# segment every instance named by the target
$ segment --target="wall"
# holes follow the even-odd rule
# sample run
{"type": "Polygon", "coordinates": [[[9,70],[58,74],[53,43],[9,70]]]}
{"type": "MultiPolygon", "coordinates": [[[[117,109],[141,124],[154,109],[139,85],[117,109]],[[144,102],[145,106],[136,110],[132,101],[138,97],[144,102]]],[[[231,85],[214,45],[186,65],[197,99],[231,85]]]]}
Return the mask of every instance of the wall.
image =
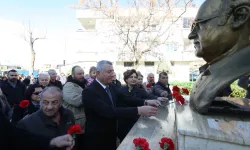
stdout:
{"type": "Polygon", "coordinates": [[[188,61],[177,61],[173,62],[174,65],[172,67],[172,75],[171,75],[169,80],[172,81],[189,81],[189,74],[190,68],[189,66],[190,62],[188,61]]]}

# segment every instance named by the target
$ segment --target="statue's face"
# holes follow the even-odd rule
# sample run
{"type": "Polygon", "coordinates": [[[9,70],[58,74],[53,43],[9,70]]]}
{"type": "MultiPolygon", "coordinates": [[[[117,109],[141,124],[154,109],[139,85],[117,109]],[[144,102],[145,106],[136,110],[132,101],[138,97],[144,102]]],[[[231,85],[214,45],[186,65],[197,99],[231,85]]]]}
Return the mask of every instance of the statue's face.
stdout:
{"type": "Polygon", "coordinates": [[[223,0],[208,0],[210,1],[205,1],[200,8],[198,12],[191,30],[191,32],[188,37],[191,41],[192,39],[196,50],[195,53],[197,57],[202,57],[205,61],[209,62],[226,52],[230,50],[237,42],[238,36],[234,34],[234,31],[232,30],[230,22],[233,19],[231,15],[226,24],[222,26],[218,24],[220,20],[220,13],[221,5],[223,5],[223,0]]]}

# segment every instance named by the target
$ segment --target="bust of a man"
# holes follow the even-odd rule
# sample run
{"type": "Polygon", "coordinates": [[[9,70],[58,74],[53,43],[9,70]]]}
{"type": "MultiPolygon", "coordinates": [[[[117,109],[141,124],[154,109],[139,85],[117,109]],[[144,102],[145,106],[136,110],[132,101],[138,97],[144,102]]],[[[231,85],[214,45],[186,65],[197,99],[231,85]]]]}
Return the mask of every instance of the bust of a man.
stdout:
{"type": "Polygon", "coordinates": [[[207,113],[208,109],[212,102],[221,90],[246,73],[250,72],[250,4],[250,0],[206,0],[202,5],[199,10],[188,38],[193,41],[196,50],[195,52],[196,56],[204,59],[208,63],[203,67],[204,71],[201,73],[194,86],[190,96],[190,106],[199,113],[207,113]]]}

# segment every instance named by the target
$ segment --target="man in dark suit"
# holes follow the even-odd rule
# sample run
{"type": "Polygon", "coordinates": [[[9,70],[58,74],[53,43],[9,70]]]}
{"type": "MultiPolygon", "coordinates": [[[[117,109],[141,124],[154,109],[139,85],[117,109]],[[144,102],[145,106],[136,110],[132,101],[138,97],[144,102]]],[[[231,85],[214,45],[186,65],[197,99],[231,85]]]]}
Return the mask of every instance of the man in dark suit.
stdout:
{"type": "Polygon", "coordinates": [[[157,114],[157,108],[151,106],[159,106],[160,102],[157,100],[145,100],[128,97],[124,96],[120,91],[111,84],[114,76],[114,70],[111,62],[103,60],[97,63],[97,74],[96,79],[88,88],[84,89],[82,94],[86,117],[84,145],[84,150],[97,150],[101,149],[114,150],[116,149],[117,127],[117,118],[123,118],[138,116],[136,115],[153,116],[157,114]],[[123,101],[133,107],[128,107],[124,108],[120,107],[116,107],[117,101],[123,101]],[[152,105],[150,106],[142,106],[144,105],[152,105]]]}

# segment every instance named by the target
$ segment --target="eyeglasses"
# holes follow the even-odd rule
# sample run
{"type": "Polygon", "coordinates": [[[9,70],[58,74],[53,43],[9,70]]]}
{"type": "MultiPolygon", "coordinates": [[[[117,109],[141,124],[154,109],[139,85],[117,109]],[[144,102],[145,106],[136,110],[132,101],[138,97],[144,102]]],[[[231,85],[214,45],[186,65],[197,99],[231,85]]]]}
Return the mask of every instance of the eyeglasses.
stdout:
{"type": "Polygon", "coordinates": [[[191,28],[191,33],[199,23],[205,22],[213,19],[218,17],[220,16],[215,16],[208,18],[196,21],[193,22],[191,28]]]}

